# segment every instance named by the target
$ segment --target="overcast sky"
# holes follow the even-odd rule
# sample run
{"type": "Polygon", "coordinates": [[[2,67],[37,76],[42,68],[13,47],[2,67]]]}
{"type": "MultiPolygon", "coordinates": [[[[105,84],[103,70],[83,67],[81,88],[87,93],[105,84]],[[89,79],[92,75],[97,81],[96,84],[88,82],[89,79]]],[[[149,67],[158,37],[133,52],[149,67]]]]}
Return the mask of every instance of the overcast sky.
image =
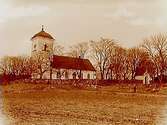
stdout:
{"type": "Polygon", "coordinates": [[[0,57],[7,55],[16,55],[29,54],[30,52],[31,43],[30,39],[33,35],[41,30],[41,25],[45,25],[45,30],[51,34],[52,36],[56,38],[56,42],[65,46],[69,46],[72,44],[79,42],[84,42],[90,40],[96,40],[102,37],[109,38],[113,38],[120,41],[118,42],[126,47],[131,47],[139,44],[142,40],[144,38],[155,33],[167,33],[167,0],[0,0],[0,57]]]}

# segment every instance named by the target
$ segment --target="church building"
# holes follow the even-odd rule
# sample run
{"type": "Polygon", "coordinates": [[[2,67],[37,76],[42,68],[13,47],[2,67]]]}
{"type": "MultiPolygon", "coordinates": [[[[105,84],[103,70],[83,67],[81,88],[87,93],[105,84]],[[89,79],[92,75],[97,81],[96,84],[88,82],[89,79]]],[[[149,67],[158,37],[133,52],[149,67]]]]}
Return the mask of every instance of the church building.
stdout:
{"type": "MultiPolygon", "coordinates": [[[[53,48],[55,40],[49,33],[45,32],[43,27],[42,25],[42,30],[38,33],[34,35],[31,39],[32,43],[31,55],[34,59],[39,57],[44,59],[45,60],[45,64],[47,64],[47,71],[44,72],[42,76],[42,79],[95,79],[96,77],[96,73],[95,69],[91,63],[88,59],[84,59],[79,57],[77,58],[65,56],[54,55],[53,48]]],[[[36,79],[40,78],[39,74],[38,73],[34,73],[32,77],[36,79]]],[[[46,66],[43,66],[43,68],[46,68],[46,66]]]]}

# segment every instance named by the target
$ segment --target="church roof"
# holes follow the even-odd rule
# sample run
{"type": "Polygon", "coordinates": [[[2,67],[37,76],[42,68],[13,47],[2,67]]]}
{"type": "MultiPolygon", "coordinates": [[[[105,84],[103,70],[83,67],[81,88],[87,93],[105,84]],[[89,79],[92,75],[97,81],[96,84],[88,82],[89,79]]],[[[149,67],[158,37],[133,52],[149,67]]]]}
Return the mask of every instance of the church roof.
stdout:
{"type": "Polygon", "coordinates": [[[88,59],[84,59],[71,57],[65,56],[60,56],[54,55],[53,58],[52,67],[58,69],[71,69],[78,70],[91,71],[95,71],[95,69],[91,63],[88,59]]]}
{"type": "Polygon", "coordinates": [[[38,33],[33,36],[32,39],[39,36],[41,37],[50,38],[48,39],[53,39],[54,41],[54,38],[48,33],[44,31],[43,27],[42,25],[42,30],[38,33]]]}

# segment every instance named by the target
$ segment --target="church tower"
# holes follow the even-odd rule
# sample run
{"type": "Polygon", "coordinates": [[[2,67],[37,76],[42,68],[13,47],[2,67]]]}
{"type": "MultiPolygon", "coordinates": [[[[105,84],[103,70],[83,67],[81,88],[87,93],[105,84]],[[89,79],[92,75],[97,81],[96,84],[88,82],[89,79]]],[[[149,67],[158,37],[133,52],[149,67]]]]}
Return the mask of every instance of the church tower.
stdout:
{"type": "Polygon", "coordinates": [[[54,41],[55,39],[48,33],[44,31],[44,28],[42,24],[42,30],[38,33],[34,35],[31,39],[32,43],[31,56],[31,57],[35,58],[39,56],[42,57],[46,58],[47,61],[53,54],[53,47],[54,41]]]}

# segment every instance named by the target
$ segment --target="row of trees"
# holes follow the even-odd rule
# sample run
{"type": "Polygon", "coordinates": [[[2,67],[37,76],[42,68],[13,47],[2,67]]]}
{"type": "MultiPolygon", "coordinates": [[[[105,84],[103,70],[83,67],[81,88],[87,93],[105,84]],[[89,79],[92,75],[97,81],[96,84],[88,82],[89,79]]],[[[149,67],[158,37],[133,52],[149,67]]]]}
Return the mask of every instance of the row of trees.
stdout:
{"type": "Polygon", "coordinates": [[[167,72],[167,35],[165,34],[156,34],[144,39],[143,40],[139,46],[131,48],[125,48],[119,45],[117,41],[113,39],[100,38],[98,41],[91,41],[87,43],[80,43],[72,47],[70,55],[75,56],[73,57],[78,57],[79,55],[86,56],[86,55],[91,59],[100,75],[101,79],[109,79],[107,78],[119,80],[131,79],[135,79],[135,77],[138,71],[143,70],[148,72],[154,81],[156,77],[161,83],[163,79],[164,74],[165,76],[167,72]]]}
{"type": "Polygon", "coordinates": [[[22,56],[17,57],[13,57],[5,56],[7,57],[3,57],[1,60],[0,66],[1,74],[4,78],[6,80],[13,80],[19,77],[28,76],[26,77],[31,76],[31,73],[34,72],[34,61],[29,58],[25,57],[20,57],[22,56]]]}
{"type": "Polygon", "coordinates": [[[100,38],[100,40],[98,41],[92,41],[85,43],[86,42],[77,44],[76,45],[71,47],[71,50],[67,55],[75,57],[79,57],[80,55],[83,57],[87,56],[93,63],[95,67],[101,78],[102,79],[114,79],[118,80],[127,79],[135,79],[135,75],[138,67],[143,65],[144,67],[146,60],[148,63],[149,59],[149,56],[145,50],[141,47],[137,47],[126,49],[128,48],[124,48],[121,46],[113,39],[100,38]]]}
{"type": "MultiPolygon", "coordinates": [[[[146,70],[150,74],[153,79],[158,76],[161,83],[163,76],[167,70],[167,34],[157,34],[159,35],[154,35],[143,40],[143,42],[137,47],[129,48],[125,48],[119,45],[117,41],[113,39],[100,38],[98,41],[93,41],[79,43],[70,47],[69,51],[65,53],[63,47],[59,45],[55,45],[54,54],[62,55],[66,55],[70,56],[75,57],[89,58],[92,62],[101,78],[102,79],[113,79],[118,80],[135,79],[136,74],[139,68],[146,70]]],[[[39,74],[41,79],[45,71],[46,72],[49,68],[49,64],[44,64],[44,58],[40,57],[36,60],[34,60],[30,57],[5,57],[1,59],[0,68],[1,73],[5,75],[20,76],[24,75],[27,76],[31,76],[33,71],[39,74]]]]}
{"type": "Polygon", "coordinates": [[[40,77],[41,80],[43,75],[46,71],[50,70],[49,69],[50,63],[49,65],[47,61],[46,63],[46,59],[42,56],[37,56],[39,57],[35,59],[31,57],[21,56],[13,56],[15,57],[10,56],[6,56],[2,58],[0,64],[0,69],[1,75],[4,79],[5,80],[9,80],[7,81],[18,79],[30,78],[32,75],[32,73],[35,73],[39,75],[40,77]]]}
{"type": "Polygon", "coordinates": [[[117,44],[116,43],[114,40],[106,39],[101,38],[97,43],[94,41],[93,40],[91,44],[92,48],[93,56],[95,60],[96,64],[97,67],[100,72],[101,76],[102,79],[107,78],[119,80],[126,79],[134,79],[137,69],[138,66],[142,64],[142,62],[146,61],[148,57],[146,53],[144,50],[138,47],[136,47],[128,49],[124,48],[117,44]]]}

